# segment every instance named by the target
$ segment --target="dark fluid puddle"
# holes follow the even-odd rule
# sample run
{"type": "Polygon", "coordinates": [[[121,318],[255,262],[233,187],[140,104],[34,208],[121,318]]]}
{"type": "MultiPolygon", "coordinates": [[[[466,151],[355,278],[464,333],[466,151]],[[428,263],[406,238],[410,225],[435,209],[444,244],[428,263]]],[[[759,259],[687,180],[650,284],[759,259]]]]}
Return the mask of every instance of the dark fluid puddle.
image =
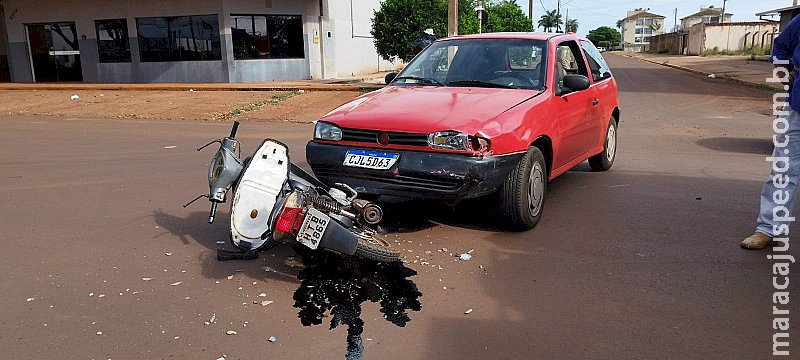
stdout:
{"type": "Polygon", "coordinates": [[[324,252],[313,252],[306,248],[296,247],[306,267],[300,271],[298,277],[301,282],[293,297],[295,301],[294,307],[299,308],[298,316],[303,326],[321,325],[327,312],[331,313],[330,330],[340,325],[347,325],[347,349],[346,360],[360,359],[364,349],[361,336],[365,322],[361,319],[361,305],[366,301],[379,303],[381,307],[380,311],[385,319],[402,328],[411,320],[408,314],[408,310],[421,311],[421,304],[418,299],[422,294],[410,277],[417,275],[416,271],[405,266],[400,261],[388,264],[348,257],[344,257],[324,252]]]}

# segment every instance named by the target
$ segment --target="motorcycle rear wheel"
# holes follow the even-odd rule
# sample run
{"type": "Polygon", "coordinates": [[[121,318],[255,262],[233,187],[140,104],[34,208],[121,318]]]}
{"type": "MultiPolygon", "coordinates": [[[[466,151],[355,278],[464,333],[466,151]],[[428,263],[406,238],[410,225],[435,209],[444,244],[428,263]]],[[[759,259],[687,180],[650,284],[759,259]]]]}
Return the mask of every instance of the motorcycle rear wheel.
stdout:
{"type": "Polygon", "coordinates": [[[358,238],[358,242],[355,254],[356,257],[387,263],[398,261],[400,252],[399,249],[395,249],[386,239],[386,238],[375,231],[371,229],[364,229],[352,228],[350,229],[358,238]]]}

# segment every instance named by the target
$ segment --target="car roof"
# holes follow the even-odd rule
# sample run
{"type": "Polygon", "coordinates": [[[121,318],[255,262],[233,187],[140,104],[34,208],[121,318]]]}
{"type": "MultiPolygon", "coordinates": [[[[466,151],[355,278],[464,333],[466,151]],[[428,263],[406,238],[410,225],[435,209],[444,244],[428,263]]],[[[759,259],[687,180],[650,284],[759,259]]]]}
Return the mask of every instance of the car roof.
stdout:
{"type": "Polygon", "coordinates": [[[567,34],[559,33],[523,32],[501,32],[499,33],[488,33],[476,34],[462,35],[436,40],[438,41],[460,39],[518,39],[541,40],[547,41],[547,40],[555,38],[562,38],[565,40],[587,40],[572,33],[567,34]]]}

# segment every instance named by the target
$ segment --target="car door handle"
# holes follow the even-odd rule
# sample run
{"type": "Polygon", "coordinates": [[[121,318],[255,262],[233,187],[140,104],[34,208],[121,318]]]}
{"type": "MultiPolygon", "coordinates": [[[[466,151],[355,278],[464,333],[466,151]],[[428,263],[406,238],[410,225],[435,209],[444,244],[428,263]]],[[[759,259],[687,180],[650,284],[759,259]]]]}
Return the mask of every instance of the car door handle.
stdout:
{"type": "Polygon", "coordinates": [[[594,100],[593,100],[592,104],[594,105],[592,106],[597,106],[600,102],[600,100],[596,99],[594,100]]]}

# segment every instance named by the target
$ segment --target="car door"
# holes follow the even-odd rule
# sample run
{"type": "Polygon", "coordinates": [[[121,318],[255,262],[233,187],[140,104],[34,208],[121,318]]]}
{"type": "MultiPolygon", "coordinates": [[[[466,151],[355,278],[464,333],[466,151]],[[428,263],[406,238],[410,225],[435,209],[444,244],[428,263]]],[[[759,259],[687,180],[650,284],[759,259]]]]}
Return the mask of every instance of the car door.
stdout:
{"type": "Polygon", "coordinates": [[[563,166],[576,159],[591,149],[593,132],[592,125],[592,113],[593,103],[596,99],[595,92],[591,87],[587,90],[571,92],[563,94],[563,79],[565,75],[574,74],[589,76],[584,57],[580,48],[574,40],[559,42],[555,52],[555,71],[553,91],[555,92],[553,99],[557,115],[559,139],[558,149],[554,156],[555,168],[563,166]]]}
{"type": "Polygon", "coordinates": [[[611,115],[615,106],[614,88],[611,80],[612,76],[609,68],[601,54],[592,43],[586,40],[581,40],[581,46],[584,51],[593,83],[591,88],[594,92],[596,99],[592,101],[594,105],[591,110],[593,134],[595,135],[594,147],[598,147],[603,146],[605,140],[607,128],[611,115]]]}

